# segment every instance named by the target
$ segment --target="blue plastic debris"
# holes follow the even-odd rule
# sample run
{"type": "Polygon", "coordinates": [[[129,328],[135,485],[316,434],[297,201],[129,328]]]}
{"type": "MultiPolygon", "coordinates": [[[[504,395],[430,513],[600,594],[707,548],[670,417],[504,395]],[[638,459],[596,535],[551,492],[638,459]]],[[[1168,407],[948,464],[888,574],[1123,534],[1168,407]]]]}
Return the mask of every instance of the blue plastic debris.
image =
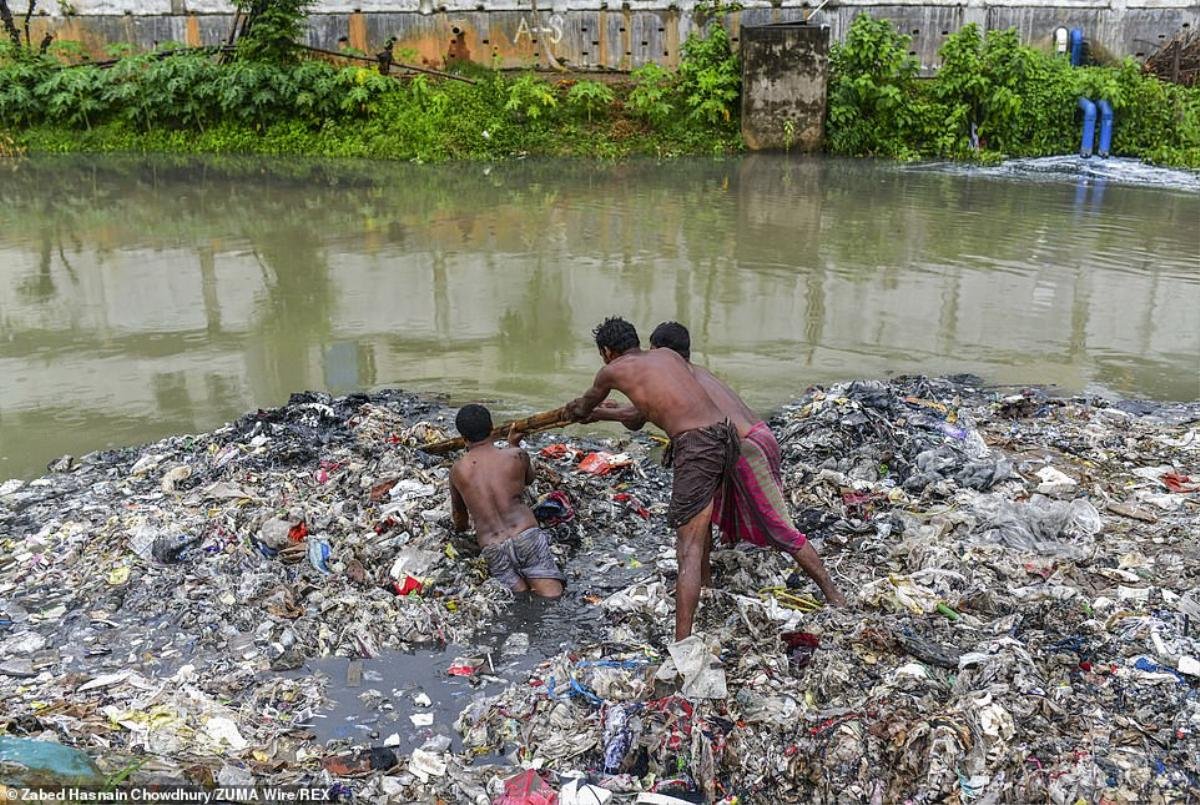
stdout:
{"type": "Polygon", "coordinates": [[[327,563],[331,553],[331,548],[328,542],[310,539],[308,545],[307,556],[311,565],[320,572],[326,575],[331,573],[327,563]]]}
{"type": "Polygon", "coordinates": [[[88,755],[72,748],[51,742],[8,736],[0,736],[0,785],[29,787],[70,784],[98,784],[103,782],[104,777],[88,755]]]}
{"type": "Polygon", "coordinates": [[[1154,673],[1168,673],[1176,677],[1181,684],[1189,684],[1188,679],[1173,669],[1154,662],[1145,656],[1141,656],[1134,662],[1134,667],[1138,670],[1154,673]]]}

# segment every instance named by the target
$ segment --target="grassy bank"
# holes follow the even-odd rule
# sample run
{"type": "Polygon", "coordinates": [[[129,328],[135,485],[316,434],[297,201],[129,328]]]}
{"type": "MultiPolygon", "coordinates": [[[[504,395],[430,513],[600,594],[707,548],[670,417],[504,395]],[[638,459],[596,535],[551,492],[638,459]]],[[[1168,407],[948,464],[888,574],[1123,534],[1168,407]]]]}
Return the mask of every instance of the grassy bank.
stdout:
{"type": "Polygon", "coordinates": [[[419,75],[397,79],[370,67],[343,67],[277,52],[240,53],[225,65],[209,54],[194,52],[129,56],[105,67],[86,64],[63,66],[55,56],[10,47],[0,55],[0,130],[8,134],[9,148],[35,152],[115,152],[234,153],[438,161],[457,159],[500,159],[524,155],[616,158],[637,155],[721,154],[741,149],[737,115],[739,67],[724,28],[715,26],[686,42],[681,68],[673,74],[653,64],[634,72],[627,83],[613,86],[590,80],[548,80],[531,74],[512,76],[470,65],[463,66],[465,81],[419,75]]]}
{"type": "MultiPolygon", "coordinates": [[[[341,73],[363,77],[365,85],[388,81],[387,87],[368,91],[370,100],[339,102],[337,109],[321,112],[292,107],[252,113],[213,113],[196,120],[167,119],[144,122],[131,115],[100,115],[93,121],[42,119],[8,128],[13,146],[29,152],[139,152],[249,154],[324,157],[357,157],[434,162],[459,159],[492,160],[523,156],[572,156],[611,158],[644,155],[724,154],[742,148],[735,124],[706,125],[676,112],[654,123],[629,110],[628,95],[634,88],[603,89],[614,97],[601,108],[584,109],[570,99],[572,91],[595,82],[548,82],[529,76],[514,79],[499,75],[487,77],[475,86],[452,82],[433,83],[418,77],[406,85],[357,68],[341,73]]],[[[156,110],[173,108],[166,102],[154,106],[156,110]]]]}
{"type": "MultiPolygon", "coordinates": [[[[0,51],[0,152],[163,152],[371,158],[433,162],[460,159],[493,160],[524,156],[628,157],[725,154],[742,150],[739,128],[740,68],[725,28],[715,22],[686,42],[677,73],[649,64],[617,86],[588,80],[550,80],[531,74],[513,76],[467,64],[461,68],[472,83],[426,76],[393,78],[370,67],[347,67],[301,59],[294,47],[295,23],[258,29],[224,64],[210,54],[190,52],[125,56],[106,66],[79,63],[79,50],[57,44],[46,53],[5,43],[0,51]]],[[[984,38],[973,24],[947,39],[940,53],[942,66],[935,79],[921,80],[907,38],[887,22],[860,16],[843,43],[832,49],[828,100],[827,149],[837,155],[914,159],[939,158],[992,161],[1007,157],[1075,153],[1079,145],[1078,96],[1107,100],[1115,110],[1113,153],[1167,165],[1200,168],[1200,89],[1163,83],[1129,60],[1114,66],[1072,68],[1065,59],[1020,45],[1015,31],[991,32],[984,38]]]]}

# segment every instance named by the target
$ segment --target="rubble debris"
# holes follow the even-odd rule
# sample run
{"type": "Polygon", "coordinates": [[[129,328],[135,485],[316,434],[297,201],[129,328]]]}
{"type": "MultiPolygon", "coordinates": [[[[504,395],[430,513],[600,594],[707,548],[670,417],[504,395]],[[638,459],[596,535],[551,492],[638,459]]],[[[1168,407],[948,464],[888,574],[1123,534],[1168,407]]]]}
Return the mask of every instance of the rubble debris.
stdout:
{"type": "Polygon", "coordinates": [[[1035,391],[1004,395],[971,381],[903,378],[814,390],[771,422],[782,438],[785,491],[852,607],[788,606],[790,566],[779,554],[744,549],[713,551],[714,588],[704,590],[695,633],[684,645],[668,643],[672,567],[666,561],[603,600],[608,629],[534,669],[529,681],[474,701],[457,722],[466,747],[481,751],[510,747],[512,760],[549,769],[584,769],[618,801],[964,801],[1168,801],[1193,796],[1200,769],[1200,698],[1193,670],[1198,645],[1186,595],[1200,580],[1200,548],[1195,537],[1200,497],[1188,491],[1186,505],[1161,504],[1165,476],[1195,476],[1200,454],[1186,436],[1200,419],[1200,407],[1175,425],[1149,421],[1096,400],[1059,398],[1035,391]],[[687,695],[679,680],[683,656],[719,659],[727,689],[723,699],[687,695]],[[1152,521],[1124,515],[1156,504],[1163,510],[1152,521]]]}
{"type": "Polygon", "coordinates": [[[998,390],[963,377],[854,382],[810,391],[771,420],[782,446],[785,494],[851,607],[826,608],[786,555],[744,546],[712,553],[713,586],[704,591],[693,637],[672,644],[674,537],[662,521],[670,486],[647,435],[595,440],[539,435],[535,501],[572,582],[543,622],[508,631],[500,647],[468,642],[514,603],[513,595],[488,579],[470,537],[451,534],[444,481],[450,463],[419,448],[447,437],[448,409],[399,391],[337,398],[310,393],[212,432],[57,462],[52,475],[0,489],[0,736],[54,742],[86,753],[106,776],[129,768],[129,783],[310,785],[369,802],[444,801],[490,803],[511,795],[572,802],[770,801],[1179,801],[1195,797],[1200,771],[1199,529],[1200,405],[1122,405],[1036,390],[998,390]],[[334,655],[356,661],[428,644],[454,646],[434,667],[436,676],[468,695],[455,703],[460,744],[426,730],[445,723],[428,682],[388,694],[360,664],[354,694],[394,717],[359,735],[318,743],[311,728],[335,681],[306,672],[306,660],[334,655]],[[549,643],[541,631],[552,619],[568,627],[549,643]],[[426,743],[397,751],[415,725],[426,743]],[[498,667],[526,660],[516,680],[498,667]],[[398,701],[429,710],[388,712],[398,701]]]}
{"type": "Polygon", "coordinates": [[[1147,58],[1145,70],[1165,81],[1191,86],[1200,81],[1200,33],[1181,29],[1172,38],[1161,44],[1159,48],[1147,58]]]}

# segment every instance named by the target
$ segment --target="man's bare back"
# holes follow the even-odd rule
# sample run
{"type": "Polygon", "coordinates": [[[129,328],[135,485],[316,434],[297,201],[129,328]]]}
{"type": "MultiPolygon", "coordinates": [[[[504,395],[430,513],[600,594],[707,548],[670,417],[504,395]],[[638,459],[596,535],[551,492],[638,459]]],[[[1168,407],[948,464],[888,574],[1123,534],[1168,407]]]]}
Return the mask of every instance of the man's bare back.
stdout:
{"type": "MultiPolygon", "coordinates": [[[[735,392],[706,369],[688,362],[692,375],[724,417],[729,419],[737,431],[739,438],[744,438],[754,425],[761,421],[761,417],[751,410],[735,392]]],[[[634,430],[640,429],[649,418],[634,405],[623,405],[607,402],[602,406],[597,408],[589,418],[589,421],[617,421],[634,430]]],[[[655,348],[652,352],[671,352],[671,350],[655,348]]]]}
{"type": "Polygon", "coordinates": [[[503,541],[538,525],[534,512],[523,502],[524,488],[534,480],[531,463],[525,451],[515,447],[498,448],[491,444],[482,444],[471,447],[466,454],[454,464],[450,474],[452,505],[455,495],[461,500],[474,523],[478,543],[483,546],[503,541]]]}
{"type": "MultiPolygon", "coordinates": [[[[689,363],[693,375],[724,416],[729,419],[736,429],[740,438],[745,438],[746,434],[762,419],[748,407],[739,395],[705,368],[689,363]]],[[[669,352],[672,350],[660,349],[652,352],[669,352]]]]}
{"type": "Polygon", "coordinates": [[[585,418],[615,389],[623,393],[646,418],[673,438],[680,433],[720,422],[725,417],[683,359],[671,350],[643,351],[635,348],[615,357],[598,372],[592,386],[584,395],[568,404],[568,412],[578,419],[585,418]]]}

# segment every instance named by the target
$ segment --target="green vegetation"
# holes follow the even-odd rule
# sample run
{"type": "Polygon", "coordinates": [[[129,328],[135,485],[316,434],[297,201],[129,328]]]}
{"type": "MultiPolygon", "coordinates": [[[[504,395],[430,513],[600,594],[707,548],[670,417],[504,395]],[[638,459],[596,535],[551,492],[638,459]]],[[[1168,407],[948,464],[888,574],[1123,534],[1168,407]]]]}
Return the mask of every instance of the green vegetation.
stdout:
{"type": "Polygon", "coordinates": [[[438,161],[453,159],[499,159],[519,155],[576,155],[612,158],[635,155],[723,154],[741,149],[737,115],[739,66],[724,29],[718,22],[688,39],[680,72],[641,73],[632,84],[612,86],[593,81],[548,81],[530,72],[514,77],[472,65],[462,68],[471,82],[423,76],[387,77],[373,67],[339,67],[322,61],[304,60],[294,45],[307,0],[243,0],[244,11],[257,9],[232,54],[163,49],[144,55],[121,54],[111,66],[80,63],[81,51],[59,46],[44,55],[27,47],[0,45],[0,127],[2,151],[236,153],[438,161]],[[654,83],[649,107],[639,100],[652,90],[643,80],[654,83]]]}
{"type": "Polygon", "coordinates": [[[985,38],[973,24],[950,36],[940,50],[941,68],[933,80],[917,79],[918,64],[909,54],[909,39],[889,23],[862,15],[855,20],[844,44],[833,46],[828,101],[827,145],[836,154],[907,159],[932,158],[995,160],[1005,156],[1038,156],[1073,153],[1078,150],[1081,125],[1075,108],[1078,96],[1109,100],[1115,112],[1113,153],[1178,166],[1200,168],[1200,88],[1167,84],[1143,72],[1131,58],[1113,67],[1071,67],[1067,60],[1019,44],[1015,30],[989,32],[985,38]]]}
{"type": "MultiPolygon", "coordinates": [[[[88,64],[78,44],[58,41],[44,53],[19,40],[0,43],[0,155],[17,151],[115,151],[367,157],[404,160],[497,159],[521,155],[617,157],[730,153],[742,147],[739,131],[740,65],[720,16],[733,7],[714,5],[704,30],[688,38],[677,73],[652,64],[636,69],[624,84],[566,80],[553,82],[532,73],[510,76],[470,64],[460,68],[474,83],[425,76],[387,77],[372,67],[343,67],[302,58],[297,42],[308,0],[239,0],[251,20],[233,53],[216,54],[163,47],[155,53],[131,55],[125,47],[113,47],[111,65],[88,64]]],[[[844,43],[832,48],[826,144],[833,154],[904,159],[941,158],[993,161],[1005,157],[1074,153],[1079,143],[1078,96],[1109,100],[1117,114],[1112,153],[1173,165],[1200,167],[1200,89],[1168,84],[1142,72],[1132,59],[1111,67],[1072,68],[1066,60],[1020,45],[1015,30],[981,33],[971,24],[947,39],[940,52],[942,66],[935,79],[921,80],[908,41],[891,23],[860,15],[844,43]]]]}
{"type": "Polygon", "coordinates": [[[277,64],[294,63],[298,57],[298,49],[296,43],[300,41],[305,31],[305,19],[312,0],[236,0],[235,4],[246,21],[237,40],[238,55],[241,59],[277,64]]]}
{"type": "Polygon", "coordinates": [[[580,81],[571,88],[567,96],[568,103],[573,107],[584,112],[590,124],[594,114],[598,114],[610,107],[615,99],[614,91],[603,83],[592,81],[580,81]]]}

